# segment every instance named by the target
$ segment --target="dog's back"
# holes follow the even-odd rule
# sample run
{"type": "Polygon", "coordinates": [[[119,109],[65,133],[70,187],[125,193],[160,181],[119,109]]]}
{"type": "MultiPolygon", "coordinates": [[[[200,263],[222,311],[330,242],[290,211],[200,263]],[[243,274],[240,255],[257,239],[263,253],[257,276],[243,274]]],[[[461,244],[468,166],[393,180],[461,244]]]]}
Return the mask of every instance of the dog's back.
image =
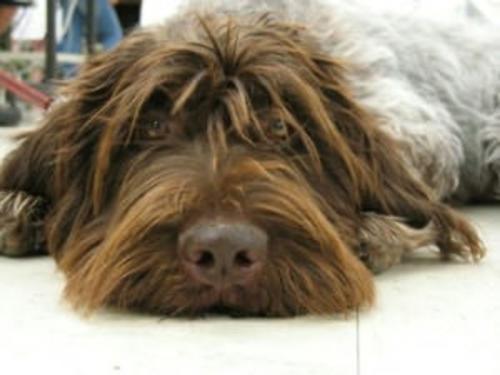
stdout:
{"type": "Polygon", "coordinates": [[[396,129],[420,143],[418,150],[434,155],[438,158],[432,162],[440,171],[435,178],[447,178],[454,184],[443,188],[442,196],[451,195],[458,200],[480,199],[486,195],[500,195],[500,157],[500,38],[492,25],[463,18],[452,22],[438,23],[428,19],[395,16],[374,22],[373,29],[368,29],[363,39],[365,44],[373,47],[374,54],[377,48],[385,49],[385,56],[372,65],[374,76],[387,88],[374,88],[378,93],[372,97],[388,104],[372,103],[386,115],[394,112],[392,123],[396,129]]]}

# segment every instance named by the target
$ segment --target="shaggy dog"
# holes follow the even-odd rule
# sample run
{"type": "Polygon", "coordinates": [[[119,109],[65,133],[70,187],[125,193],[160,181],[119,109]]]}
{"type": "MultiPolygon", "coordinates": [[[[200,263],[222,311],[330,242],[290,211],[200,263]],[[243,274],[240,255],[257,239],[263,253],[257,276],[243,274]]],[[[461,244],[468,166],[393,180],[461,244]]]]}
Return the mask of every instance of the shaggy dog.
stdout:
{"type": "Polygon", "coordinates": [[[213,0],[203,9],[195,1],[161,27],[136,31],[114,50],[90,58],[77,78],[68,84],[61,99],[48,113],[42,126],[27,136],[5,161],[0,177],[1,253],[14,256],[47,251],[67,277],[65,295],[76,307],[90,312],[106,305],[173,315],[192,315],[213,311],[247,315],[284,316],[308,313],[344,313],[371,303],[374,297],[372,272],[380,272],[400,261],[404,254],[424,246],[437,246],[443,258],[481,259],[485,252],[476,231],[449,203],[498,200],[500,196],[500,36],[486,25],[439,25],[423,20],[375,16],[353,1],[330,7],[316,1],[250,0],[213,0]]]}

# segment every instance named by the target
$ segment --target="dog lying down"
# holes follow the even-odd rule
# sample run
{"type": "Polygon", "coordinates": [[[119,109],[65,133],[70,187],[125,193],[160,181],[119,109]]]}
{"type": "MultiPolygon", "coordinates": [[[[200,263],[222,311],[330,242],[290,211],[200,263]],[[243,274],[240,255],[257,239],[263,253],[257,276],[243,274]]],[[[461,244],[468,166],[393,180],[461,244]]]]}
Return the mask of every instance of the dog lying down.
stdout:
{"type": "Polygon", "coordinates": [[[345,313],[371,304],[374,298],[373,275],[398,263],[406,253],[429,245],[438,248],[443,259],[481,260],[485,251],[475,228],[449,204],[500,200],[500,34],[491,26],[456,20],[451,26],[420,19],[372,14],[355,2],[327,6],[316,1],[252,0],[213,0],[203,8],[197,0],[159,27],[134,31],[116,49],[91,57],[77,77],[62,89],[62,99],[49,110],[41,127],[30,133],[8,157],[1,170],[1,252],[9,257],[48,252],[66,276],[65,297],[85,313],[107,306],[172,315],[197,315],[217,310],[236,315],[287,316],[302,314],[345,313]]]}

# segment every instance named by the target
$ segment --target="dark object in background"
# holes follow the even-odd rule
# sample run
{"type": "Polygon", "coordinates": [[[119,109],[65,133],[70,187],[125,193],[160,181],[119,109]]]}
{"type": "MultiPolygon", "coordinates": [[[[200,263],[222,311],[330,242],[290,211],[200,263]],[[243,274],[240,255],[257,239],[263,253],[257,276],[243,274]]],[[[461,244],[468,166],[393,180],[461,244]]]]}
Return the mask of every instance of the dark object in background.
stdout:
{"type": "Polygon", "coordinates": [[[20,109],[16,105],[15,100],[9,99],[7,101],[10,105],[0,105],[0,126],[8,126],[17,125],[20,121],[22,116],[20,109]]]}
{"type": "Polygon", "coordinates": [[[33,5],[33,1],[31,0],[0,0],[0,5],[20,6],[29,6],[33,5]]]}
{"type": "Polygon", "coordinates": [[[122,0],[117,2],[114,6],[118,15],[121,24],[125,34],[126,34],[139,25],[141,1],[139,0],[122,0]]]}

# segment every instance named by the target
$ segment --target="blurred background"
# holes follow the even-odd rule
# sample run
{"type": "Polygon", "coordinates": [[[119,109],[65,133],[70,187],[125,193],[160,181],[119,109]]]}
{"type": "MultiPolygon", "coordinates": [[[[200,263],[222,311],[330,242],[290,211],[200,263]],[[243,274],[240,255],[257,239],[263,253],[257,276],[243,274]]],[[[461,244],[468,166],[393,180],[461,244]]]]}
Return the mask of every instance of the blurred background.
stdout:
{"type": "MultiPolygon", "coordinates": [[[[54,83],[72,78],[77,72],[80,64],[90,54],[112,48],[130,31],[139,26],[147,26],[162,22],[166,17],[175,12],[184,0],[0,0],[0,126],[21,126],[34,123],[37,119],[50,104],[53,96],[54,83]]],[[[417,13],[440,20],[451,18],[459,14],[464,14],[470,17],[489,19],[500,23],[500,0],[360,0],[368,7],[381,12],[417,13]]]]}

